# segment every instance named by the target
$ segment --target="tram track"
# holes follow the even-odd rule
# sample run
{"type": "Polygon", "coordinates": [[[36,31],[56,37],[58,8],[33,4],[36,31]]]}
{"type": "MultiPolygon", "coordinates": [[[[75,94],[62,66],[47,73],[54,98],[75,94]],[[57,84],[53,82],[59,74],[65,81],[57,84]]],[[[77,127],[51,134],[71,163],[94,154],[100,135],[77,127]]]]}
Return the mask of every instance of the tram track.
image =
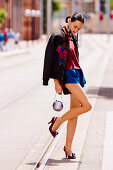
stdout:
{"type": "MultiPolygon", "coordinates": [[[[11,96],[10,98],[12,99],[10,99],[6,102],[3,103],[5,104],[0,105],[0,111],[1,111],[6,108],[10,105],[14,103],[23,97],[28,94],[38,86],[38,81],[37,83],[33,83],[35,84],[29,88],[25,87],[28,89],[26,91],[25,89],[22,93],[21,91],[20,94],[16,94],[16,97],[11,96]]],[[[37,61],[40,59],[36,57],[33,57],[31,58],[18,61],[15,63],[16,62],[9,64],[8,64],[2,67],[0,65],[0,71],[5,71],[6,69],[10,70],[8,69],[14,69],[16,66],[16,68],[32,62],[37,61]]],[[[18,90],[18,87],[17,88],[18,90]]]]}

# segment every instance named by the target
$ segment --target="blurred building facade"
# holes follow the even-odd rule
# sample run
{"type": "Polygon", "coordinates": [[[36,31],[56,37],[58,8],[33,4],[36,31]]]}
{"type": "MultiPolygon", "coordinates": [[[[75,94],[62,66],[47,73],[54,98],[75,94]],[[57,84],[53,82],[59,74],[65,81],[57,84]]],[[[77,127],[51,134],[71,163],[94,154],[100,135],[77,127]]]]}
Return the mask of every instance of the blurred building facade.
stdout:
{"type": "Polygon", "coordinates": [[[108,26],[108,23],[109,17],[107,13],[106,14],[107,8],[107,1],[105,0],[65,0],[63,1],[62,2],[62,9],[58,12],[54,14],[52,24],[52,31],[54,32],[58,30],[59,28],[60,27],[65,25],[66,24],[65,21],[66,16],[70,16],[71,15],[75,12],[79,12],[83,14],[84,14],[85,20],[84,28],[81,31],[81,32],[86,33],[107,33],[108,31],[108,27],[110,27],[110,32],[113,33],[113,19],[110,19],[109,24],[108,26]],[[100,20],[100,13],[104,13],[104,17],[103,20],[100,20]]]}
{"type": "Polygon", "coordinates": [[[66,16],[70,16],[71,14],[72,9],[71,8],[71,0],[63,0],[65,1],[61,1],[61,5],[62,7],[60,11],[54,13],[53,17],[52,18],[52,33],[53,33],[66,24],[65,21],[66,16]]]}
{"type": "Polygon", "coordinates": [[[7,10],[8,16],[2,27],[2,29],[7,28],[13,28],[15,32],[20,32],[21,34],[21,38],[27,40],[31,40],[38,39],[41,35],[42,30],[41,29],[42,17],[25,17],[25,15],[24,14],[26,9],[35,10],[40,10],[41,14],[42,12],[42,6],[43,4],[41,0],[0,0],[0,6],[1,8],[5,8],[7,10]]]}
{"type": "MultiPolygon", "coordinates": [[[[72,7],[71,13],[84,11],[89,12],[95,12],[95,2],[96,0],[65,0],[64,3],[67,2],[65,3],[70,2],[71,3],[71,7],[72,7]]],[[[98,1],[100,0],[97,0],[98,1]]]]}
{"type": "Polygon", "coordinates": [[[91,12],[95,13],[95,0],[83,0],[85,1],[81,1],[82,9],[82,11],[89,12],[87,13],[91,12]]]}

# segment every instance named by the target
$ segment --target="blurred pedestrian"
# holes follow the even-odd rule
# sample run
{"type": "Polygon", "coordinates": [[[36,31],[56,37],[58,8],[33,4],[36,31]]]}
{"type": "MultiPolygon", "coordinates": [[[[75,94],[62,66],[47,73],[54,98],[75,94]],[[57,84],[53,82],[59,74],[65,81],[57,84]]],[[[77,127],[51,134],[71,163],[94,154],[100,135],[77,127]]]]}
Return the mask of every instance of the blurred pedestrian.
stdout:
{"type": "Polygon", "coordinates": [[[8,28],[5,28],[5,30],[3,32],[5,38],[4,47],[5,45],[4,49],[7,50],[7,46],[8,38],[7,36],[8,28]]]}
{"type": "Polygon", "coordinates": [[[16,47],[19,47],[20,49],[19,43],[21,34],[18,32],[16,33],[15,34],[15,41],[16,47]]]}
{"type": "Polygon", "coordinates": [[[4,51],[3,45],[4,47],[5,38],[4,33],[3,35],[1,28],[0,31],[0,50],[3,51],[4,51]]]}
{"type": "Polygon", "coordinates": [[[69,159],[75,159],[76,157],[74,153],[72,153],[71,146],[72,148],[72,143],[76,128],[78,116],[91,110],[92,106],[90,102],[83,89],[83,88],[86,83],[86,81],[81,67],[80,66],[79,62],[78,41],[78,31],[82,28],[84,23],[84,19],[82,15],[80,14],[74,14],[71,16],[67,16],[66,21],[67,25],[60,29],[55,33],[50,36],[46,49],[45,54],[43,73],[43,85],[48,85],[49,78],[55,79],[54,80],[56,93],[60,94],[64,93],[64,95],[69,94],[70,94],[70,110],[64,114],[60,117],[53,117],[51,121],[48,123],[51,123],[49,130],[53,137],[55,137],[58,133],[56,131],[63,122],[68,121],[67,124],[67,129],[66,142],[64,147],[64,151],[66,155],[69,159]]]}
{"type": "Polygon", "coordinates": [[[3,32],[5,39],[5,45],[8,39],[7,35],[8,29],[9,28],[5,28],[5,30],[3,32]]]}
{"type": "Polygon", "coordinates": [[[7,33],[8,43],[8,49],[14,49],[15,43],[15,33],[12,28],[10,28],[7,33]]]}

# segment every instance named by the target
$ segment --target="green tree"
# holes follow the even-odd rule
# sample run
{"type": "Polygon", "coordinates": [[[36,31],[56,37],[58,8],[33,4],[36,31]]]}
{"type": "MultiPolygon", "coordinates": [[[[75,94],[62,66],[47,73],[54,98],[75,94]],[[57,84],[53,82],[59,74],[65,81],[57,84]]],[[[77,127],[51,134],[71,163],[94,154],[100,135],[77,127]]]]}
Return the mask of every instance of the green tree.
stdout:
{"type": "Polygon", "coordinates": [[[113,0],[110,0],[110,7],[112,11],[113,9],[113,0]]]}
{"type": "Polygon", "coordinates": [[[57,0],[52,0],[52,17],[54,13],[57,12],[61,10],[61,2],[55,1],[57,0]]]}
{"type": "Polygon", "coordinates": [[[0,8],[0,28],[7,17],[7,13],[5,9],[0,8]]]}
{"type": "MultiPolygon", "coordinates": [[[[58,0],[52,0],[52,11],[51,9],[52,12],[51,13],[52,17],[54,13],[58,11],[60,11],[61,7],[61,2],[59,1],[58,3],[58,0]]],[[[43,28],[45,34],[46,32],[46,21],[47,23],[46,18],[46,10],[47,4],[47,0],[44,0],[43,13],[44,11],[43,16],[43,28]]]]}

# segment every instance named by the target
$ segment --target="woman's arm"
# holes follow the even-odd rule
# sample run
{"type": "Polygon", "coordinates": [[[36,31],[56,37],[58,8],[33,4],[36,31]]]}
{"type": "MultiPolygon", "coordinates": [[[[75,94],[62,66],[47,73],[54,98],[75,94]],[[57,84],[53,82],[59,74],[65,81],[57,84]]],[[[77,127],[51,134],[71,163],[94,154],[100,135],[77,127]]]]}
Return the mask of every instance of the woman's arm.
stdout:
{"type": "Polygon", "coordinates": [[[54,79],[55,87],[56,93],[61,94],[63,90],[61,84],[60,86],[60,81],[58,79],[54,79]]]}

